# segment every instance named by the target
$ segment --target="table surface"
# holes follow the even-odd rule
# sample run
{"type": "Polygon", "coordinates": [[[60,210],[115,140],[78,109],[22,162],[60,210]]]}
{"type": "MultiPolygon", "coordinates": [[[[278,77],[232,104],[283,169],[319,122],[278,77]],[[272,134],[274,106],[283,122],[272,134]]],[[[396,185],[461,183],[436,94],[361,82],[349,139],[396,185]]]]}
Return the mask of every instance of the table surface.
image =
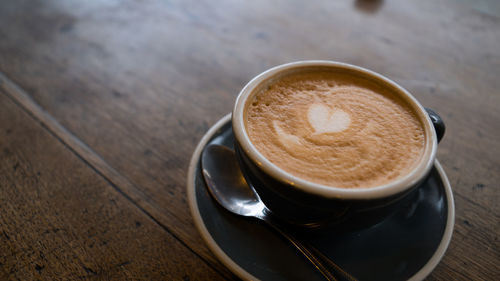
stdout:
{"type": "Polygon", "coordinates": [[[89,1],[64,0],[36,1],[6,0],[0,6],[0,279],[21,280],[90,279],[205,280],[237,279],[208,249],[193,223],[186,198],[186,182],[188,163],[197,143],[210,126],[230,111],[240,89],[255,75],[275,65],[305,59],[324,59],[346,62],[369,68],[394,80],[410,91],[422,104],[439,112],[447,125],[447,132],[439,147],[438,157],[452,185],[456,207],[455,231],[448,249],[442,261],[430,275],[429,280],[498,280],[500,273],[500,78],[500,4],[492,0],[350,1],[164,1],[157,0],[89,1]]]}

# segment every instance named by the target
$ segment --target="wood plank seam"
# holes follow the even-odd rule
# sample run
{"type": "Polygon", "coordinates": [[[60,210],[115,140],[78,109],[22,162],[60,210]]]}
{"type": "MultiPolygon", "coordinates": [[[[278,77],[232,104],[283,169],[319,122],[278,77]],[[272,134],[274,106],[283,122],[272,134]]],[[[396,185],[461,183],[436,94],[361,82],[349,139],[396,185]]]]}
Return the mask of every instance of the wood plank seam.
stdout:
{"type": "Polygon", "coordinates": [[[140,189],[112,167],[100,156],[63,126],[51,115],[35,102],[27,92],[0,71],[0,88],[5,95],[36,121],[55,138],[113,187],[116,191],[128,200],[143,213],[167,232],[211,268],[227,279],[227,276],[190,247],[172,231],[165,225],[158,220],[153,213],[145,209],[141,204],[150,204],[141,198],[148,198],[140,189]]]}

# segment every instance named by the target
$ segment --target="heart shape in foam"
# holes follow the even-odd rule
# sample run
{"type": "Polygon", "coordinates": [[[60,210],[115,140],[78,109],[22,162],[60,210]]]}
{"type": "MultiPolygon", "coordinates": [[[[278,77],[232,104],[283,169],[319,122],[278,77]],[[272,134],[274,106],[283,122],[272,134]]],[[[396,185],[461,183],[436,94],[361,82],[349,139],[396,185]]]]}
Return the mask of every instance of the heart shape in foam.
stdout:
{"type": "Polygon", "coordinates": [[[339,132],[344,130],[348,128],[350,124],[350,118],[349,114],[344,111],[340,109],[332,109],[326,105],[314,103],[315,104],[310,105],[308,111],[308,120],[310,124],[314,129],[316,133],[330,133],[339,132]]]}

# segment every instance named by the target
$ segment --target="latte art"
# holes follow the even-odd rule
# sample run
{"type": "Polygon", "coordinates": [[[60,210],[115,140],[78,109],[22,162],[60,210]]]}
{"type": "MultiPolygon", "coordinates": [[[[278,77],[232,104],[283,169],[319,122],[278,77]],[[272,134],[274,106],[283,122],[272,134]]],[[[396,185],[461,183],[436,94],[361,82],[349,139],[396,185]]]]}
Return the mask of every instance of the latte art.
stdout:
{"type": "Polygon", "coordinates": [[[329,186],[351,188],[377,186],[406,175],[420,159],[424,145],[424,133],[422,125],[414,112],[406,103],[392,95],[389,90],[369,81],[331,72],[316,72],[290,75],[271,84],[254,95],[245,112],[245,126],[250,139],[260,153],[278,167],[296,176],[309,181],[329,186]]]}
{"type": "Polygon", "coordinates": [[[350,123],[350,118],[348,114],[342,110],[338,109],[332,111],[327,105],[313,103],[315,104],[310,105],[308,111],[308,120],[310,124],[314,129],[316,133],[326,133],[339,132],[347,129],[350,123]]]}

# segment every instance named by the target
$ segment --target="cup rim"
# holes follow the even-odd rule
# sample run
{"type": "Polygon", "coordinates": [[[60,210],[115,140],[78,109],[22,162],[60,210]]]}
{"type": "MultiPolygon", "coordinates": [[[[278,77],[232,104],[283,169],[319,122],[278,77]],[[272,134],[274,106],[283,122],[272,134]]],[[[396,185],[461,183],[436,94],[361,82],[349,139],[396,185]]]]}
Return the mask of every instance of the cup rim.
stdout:
{"type": "Polygon", "coordinates": [[[350,199],[372,199],[383,198],[403,192],[418,184],[429,172],[435,160],[437,148],[437,137],[431,120],[423,106],[406,90],[393,81],[375,72],[362,67],[340,62],[321,60],[309,60],[288,63],[276,66],[265,71],[250,80],[240,92],[235,103],[232,114],[232,126],[235,139],[243,151],[250,159],[254,163],[267,174],[278,181],[294,187],[305,192],[327,198],[350,199]],[[388,183],[374,187],[358,188],[347,188],[330,186],[312,182],[293,175],[278,167],[263,156],[251,142],[245,127],[244,114],[246,102],[252,96],[254,90],[262,83],[279,74],[283,75],[294,70],[306,69],[315,67],[328,68],[347,71],[369,78],[390,86],[415,110],[424,128],[425,140],[424,151],[419,163],[406,175],[388,183]]]}

